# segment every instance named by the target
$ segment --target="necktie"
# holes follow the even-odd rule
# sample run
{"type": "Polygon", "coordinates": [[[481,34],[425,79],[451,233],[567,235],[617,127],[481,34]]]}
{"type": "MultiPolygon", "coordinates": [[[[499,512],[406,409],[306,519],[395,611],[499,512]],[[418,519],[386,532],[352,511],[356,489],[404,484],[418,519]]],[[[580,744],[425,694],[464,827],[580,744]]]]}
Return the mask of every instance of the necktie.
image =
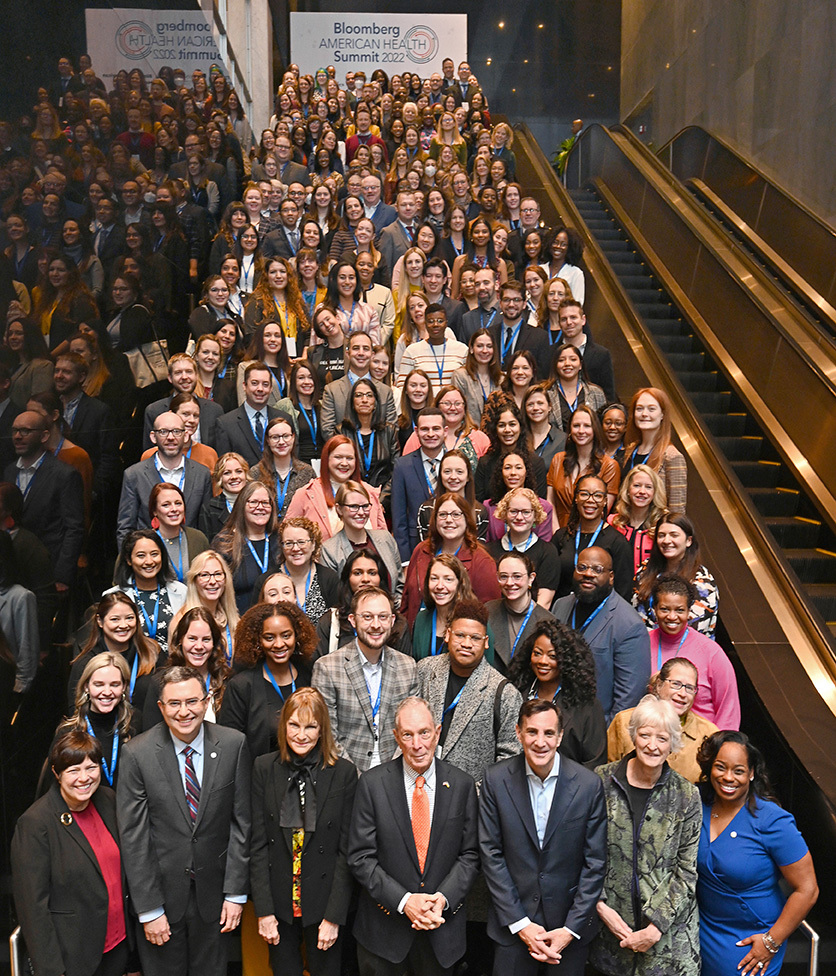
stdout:
{"type": "Polygon", "coordinates": [[[426,779],[420,775],[416,779],[412,800],[412,808],[411,815],[413,834],[418,856],[419,868],[423,874],[426,859],[430,834],[430,813],[428,796],[424,788],[426,779]]]}
{"type": "Polygon", "coordinates": [[[505,333],[505,341],[504,345],[509,355],[512,351],[511,348],[513,329],[511,326],[507,326],[505,333]]]}
{"type": "Polygon", "coordinates": [[[193,757],[195,750],[188,745],[183,751],[185,759],[186,798],[192,823],[196,820],[200,799],[200,788],[193,762],[193,757]]]}
{"type": "Polygon", "coordinates": [[[260,444],[263,445],[264,435],[264,428],[261,411],[258,411],[255,416],[255,435],[260,444]]]}
{"type": "Polygon", "coordinates": [[[437,459],[428,459],[430,481],[432,485],[433,491],[435,491],[437,487],[437,459]]]}

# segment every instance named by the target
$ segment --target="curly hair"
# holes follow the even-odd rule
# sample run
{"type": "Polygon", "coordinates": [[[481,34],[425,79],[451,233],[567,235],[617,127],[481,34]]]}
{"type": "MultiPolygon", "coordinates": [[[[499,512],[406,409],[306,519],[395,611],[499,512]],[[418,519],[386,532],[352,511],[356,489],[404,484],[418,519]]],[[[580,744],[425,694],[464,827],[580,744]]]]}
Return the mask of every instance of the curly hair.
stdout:
{"type": "MultiPolygon", "coordinates": [[[[604,485],[604,493],[606,496],[606,483],[598,475],[592,474],[584,474],[576,482],[571,506],[566,527],[569,534],[574,533],[579,526],[581,517],[577,501],[578,492],[583,482],[590,480],[594,480],[598,481],[604,485]]],[[[606,508],[606,498],[603,504],[604,512],[606,508]]]]}
{"type": "Polygon", "coordinates": [[[663,573],[655,578],[651,593],[654,604],[658,602],[660,594],[667,593],[685,598],[689,610],[698,598],[698,591],[693,582],[675,573],[663,573]]]}
{"type": "Polygon", "coordinates": [[[524,464],[526,472],[524,486],[536,493],[536,482],[528,461],[529,453],[521,437],[516,448],[506,449],[500,454],[491,474],[490,485],[490,502],[499,503],[505,496],[509,490],[504,478],[502,469],[507,458],[514,456],[520,457],[524,464]]]}
{"type": "Polygon", "coordinates": [[[711,805],[715,797],[710,778],[711,769],[723,745],[733,743],[742,746],[747,754],[747,764],[753,775],[748,793],[747,804],[750,812],[754,813],[758,797],[778,804],[778,801],[768,775],[765,761],[761,752],[744,733],[736,730],[721,730],[704,738],[698,749],[696,759],[701,771],[697,785],[704,803],[711,805]]]}
{"type": "Polygon", "coordinates": [[[535,525],[540,525],[547,517],[546,513],[539,498],[534,490],[526,486],[527,487],[519,487],[509,490],[499,501],[494,512],[494,517],[501,521],[505,521],[509,506],[514,497],[521,495],[529,501],[532,507],[535,525]]]}
{"type": "Polygon", "coordinates": [[[490,394],[485,402],[481,420],[481,429],[488,435],[491,444],[490,451],[494,454],[500,454],[505,448],[499,440],[497,433],[497,425],[502,413],[511,412],[520,424],[522,440],[522,414],[513,397],[508,392],[497,390],[490,394]]]}
{"type": "Polygon", "coordinates": [[[258,604],[246,611],[236,627],[235,638],[236,658],[246,667],[255,667],[264,660],[264,652],[261,642],[262,629],[265,621],[278,616],[287,618],[291,623],[295,636],[295,647],[289,663],[296,664],[309,662],[317,645],[317,635],[313,625],[305,613],[294,603],[284,601],[273,604],[258,604]]]}
{"type": "Polygon", "coordinates": [[[544,637],[550,641],[555,651],[562,690],[561,697],[567,706],[575,707],[592,703],[597,693],[595,662],[589,646],[582,637],[566,625],[552,618],[537,623],[512,660],[508,675],[511,682],[526,696],[535,680],[535,676],[530,664],[532,651],[538,638],[544,637]]]}
{"type": "MultiPolygon", "coordinates": [[[[308,533],[314,545],[311,562],[315,562],[318,558],[321,551],[323,541],[321,528],[317,523],[304,516],[290,518],[286,517],[282,519],[278,526],[279,537],[281,541],[286,530],[292,528],[301,529],[308,533]]],[[[279,551],[279,565],[285,564],[284,548],[279,551]]]]}

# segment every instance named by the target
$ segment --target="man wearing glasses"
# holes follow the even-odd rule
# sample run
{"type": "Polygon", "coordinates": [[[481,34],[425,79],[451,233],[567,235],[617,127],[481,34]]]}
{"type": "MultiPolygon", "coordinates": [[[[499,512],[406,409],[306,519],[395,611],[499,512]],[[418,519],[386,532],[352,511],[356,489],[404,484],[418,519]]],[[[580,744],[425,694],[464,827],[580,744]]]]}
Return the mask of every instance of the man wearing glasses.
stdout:
{"type": "Polygon", "coordinates": [[[221,936],[239,926],[248,887],[250,826],[250,757],[244,734],[204,720],[207,706],[206,692],[200,674],[192,667],[173,667],[162,673],[159,703],[164,722],[126,744],[122,754],[117,799],[122,854],[132,902],[138,916],[138,947],[144,976],[174,976],[188,972],[226,976],[228,941],[221,936]]]}
{"type": "Polygon", "coordinates": [[[212,497],[211,475],[205,466],[185,456],[184,451],[186,435],[183,419],[173,412],[163,412],[155,418],[151,432],[151,442],[157,449],[155,454],[129,467],[124,474],[117,518],[117,545],[121,546],[124,537],[134,529],[151,527],[148,503],[153,486],[161,481],[173,484],[181,490],[185,503],[185,525],[197,529],[200,510],[212,497]]]}
{"type": "Polygon", "coordinates": [[[378,587],[360,589],[353,597],[348,621],[356,633],[355,639],[337,651],[315,660],[311,684],[320,691],[328,707],[334,735],[341,754],[363,771],[393,759],[397,745],[393,731],[397,706],[403,698],[418,694],[416,663],[412,658],[387,646],[395,621],[392,596],[378,587]]]}
{"type": "Polygon", "coordinates": [[[447,653],[425,658],[418,665],[420,694],[427,699],[435,721],[441,726],[438,755],[474,778],[479,786],[486,768],[495,762],[519,754],[520,746],[515,733],[516,721],[522,701],[520,692],[486,661],[488,612],[479,601],[460,601],[456,606],[446,635],[447,653]]]}
{"type": "Polygon", "coordinates": [[[538,369],[538,380],[544,380],[548,378],[550,370],[550,347],[548,337],[543,329],[530,326],[525,320],[525,310],[524,287],[517,280],[509,280],[500,286],[500,303],[501,319],[495,320],[490,329],[495,345],[500,351],[500,362],[503,370],[507,370],[515,353],[526,350],[532,354],[538,369]]]}

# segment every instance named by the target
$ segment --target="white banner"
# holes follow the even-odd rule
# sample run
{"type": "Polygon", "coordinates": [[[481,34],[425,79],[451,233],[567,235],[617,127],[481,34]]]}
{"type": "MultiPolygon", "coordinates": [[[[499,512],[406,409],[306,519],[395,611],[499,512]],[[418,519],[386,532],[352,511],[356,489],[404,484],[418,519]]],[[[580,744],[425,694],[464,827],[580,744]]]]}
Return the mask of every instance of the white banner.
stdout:
{"type": "Polygon", "coordinates": [[[212,25],[201,11],[170,11],[136,8],[86,9],[87,47],[97,74],[110,90],[114,75],[120,70],[138,68],[143,71],[148,79],[157,76],[160,68],[166,65],[184,70],[189,86],[192,71],[199,68],[207,74],[213,63],[226,75],[212,25]]]}
{"type": "Polygon", "coordinates": [[[340,83],[345,72],[363,70],[367,77],[378,67],[390,75],[410,70],[425,78],[435,72],[441,72],[442,60],[452,58],[456,65],[467,59],[467,14],[451,14],[309,13],[290,12],[290,31],[291,61],[298,64],[302,73],[314,74],[317,68],[333,64],[337,69],[340,83]]]}

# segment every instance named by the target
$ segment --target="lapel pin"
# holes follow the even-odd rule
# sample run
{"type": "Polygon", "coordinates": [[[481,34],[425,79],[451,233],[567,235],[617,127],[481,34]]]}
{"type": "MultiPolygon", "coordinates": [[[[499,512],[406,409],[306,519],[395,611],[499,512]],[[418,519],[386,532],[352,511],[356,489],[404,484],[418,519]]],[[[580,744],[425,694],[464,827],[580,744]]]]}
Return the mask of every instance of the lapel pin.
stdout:
{"type": "Polygon", "coordinates": [[[217,753],[216,752],[212,752],[210,755],[210,757],[214,759],[215,758],[217,757],[217,753]]]}
{"type": "Polygon", "coordinates": [[[68,826],[73,824],[73,816],[69,813],[66,812],[61,814],[60,821],[63,825],[68,826]]]}
{"type": "Polygon", "coordinates": [[[443,787],[450,789],[450,785],[449,782],[445,781],[442,783],[443,787]]]}

